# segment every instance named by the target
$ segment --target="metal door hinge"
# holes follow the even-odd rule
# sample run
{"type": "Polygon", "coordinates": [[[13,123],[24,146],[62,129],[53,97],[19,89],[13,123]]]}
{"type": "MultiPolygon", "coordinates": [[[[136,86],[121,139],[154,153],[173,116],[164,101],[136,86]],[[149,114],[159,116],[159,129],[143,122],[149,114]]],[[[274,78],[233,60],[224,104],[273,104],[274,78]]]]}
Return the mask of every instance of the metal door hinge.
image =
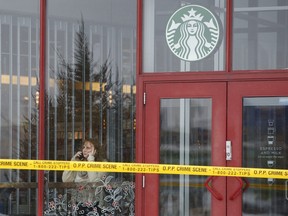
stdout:
{"type": "Polygon", "coordinates": [[[226,141],[226,160],[232,160],[232,146],[231,141],[226,141]]]}
{"type": "Polygon", "coordinates": [[[146,102],[146,92],[144,92],[143,97],[143,103],[145,106],[146,102]]]}

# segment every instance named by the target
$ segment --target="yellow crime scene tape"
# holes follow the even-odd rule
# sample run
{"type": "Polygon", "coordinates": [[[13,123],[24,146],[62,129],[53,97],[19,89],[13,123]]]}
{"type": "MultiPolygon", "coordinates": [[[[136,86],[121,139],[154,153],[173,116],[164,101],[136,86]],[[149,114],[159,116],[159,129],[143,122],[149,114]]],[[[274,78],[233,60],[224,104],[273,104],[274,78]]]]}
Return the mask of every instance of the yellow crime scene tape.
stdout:
{"type": "Polygon", "coordinates": [[[47,170],[62,171],[66,170],[77,171],[86,171],[109,172],[137,173],[156,174],[164,174],[187,175],[214,176],[240,177],[255,178],[265,178],[284,179],[288,179],[288,170],[284,169],[268,169],[256,168],[234,167],[210,166],[179,165],[171,164],[157,164],[135,163],[104,162],[92,162],[70,161],[41,160],[0,159],[0,169],[8,169],[31,170],[47,170]]]}

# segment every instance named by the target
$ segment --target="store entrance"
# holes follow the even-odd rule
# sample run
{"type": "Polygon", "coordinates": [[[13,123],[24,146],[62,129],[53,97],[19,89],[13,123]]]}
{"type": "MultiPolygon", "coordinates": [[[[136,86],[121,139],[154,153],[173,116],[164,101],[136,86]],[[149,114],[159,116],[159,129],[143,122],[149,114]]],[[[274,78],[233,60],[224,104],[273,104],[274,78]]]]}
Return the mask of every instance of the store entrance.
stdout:
{"type": "MultiPolygon", "coordinates": [[[[264,168],[287,169],[288,117],[288,83],[279,81],[271,82],[223,82],[201,83],[165,83],[145,84],[146,97],[144,125],[144,163],[182,164],[212,166],[230,166],[264,168]],[[226,148],[230,143],[232,147],[231,154],[226,154],[226,148]]],[[[141,208],[145,215],[173,215],[185,216],[190,215],[231,215],[235,216],[246,215],[261,215],[269,213],[269,215],[285,215],[288,211],[287,184],[286,180],[270,179],[254,179],[250,178],[199,176],[175,175],[163,175],[145,174],[143,178],[143,198],[145,208],[141,208]]]]}

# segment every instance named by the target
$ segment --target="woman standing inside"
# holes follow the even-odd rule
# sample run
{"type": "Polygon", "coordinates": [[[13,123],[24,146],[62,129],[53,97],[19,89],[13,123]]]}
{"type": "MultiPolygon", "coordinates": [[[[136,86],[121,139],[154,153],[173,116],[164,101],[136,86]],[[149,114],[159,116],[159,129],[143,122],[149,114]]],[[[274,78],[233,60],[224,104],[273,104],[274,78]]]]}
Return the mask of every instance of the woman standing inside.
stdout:
{"type": "MultiPolygon", "coordinates": [[[[77,171],[64,170],[62,177],[63,182],[93,182],[102,178],[103,177],[105,177],[105,173],[97,172],[77,171]]],[[[72,158],[71,160],[74,161],[86,161],[91,162],[95,161],[97,153],[99,156],[99,152],[97,152],[96,145],[93,141],[92,139],[86,139],[83,143],[82,150],[77,152],[72,158]]]]}
{"type": "MultiPolygon", "coordinates": [[[[75,200],[72,208],[73,216],[77,211],[77,215],[86,215],[90,212],[94,212],[101,209],[104,204],[103,197],[104,199],[104,192],[103,188],[105,184],[106,173],[101,172],[87,171],[75,171],[65,170],[62,175],[63,182],[72,182],[79,183],[79,186],[77,183],[77,190],[73,189],[71,193],[71,200],[75,200]]],[[[73,161],[82,161],[93,162],[99,159],[95,156],[99,154],[99,149],[97,149],[96,145],[92,139],[86,139],[83,143],[82,150],[77,152],[71,159],[73,161]]]]}

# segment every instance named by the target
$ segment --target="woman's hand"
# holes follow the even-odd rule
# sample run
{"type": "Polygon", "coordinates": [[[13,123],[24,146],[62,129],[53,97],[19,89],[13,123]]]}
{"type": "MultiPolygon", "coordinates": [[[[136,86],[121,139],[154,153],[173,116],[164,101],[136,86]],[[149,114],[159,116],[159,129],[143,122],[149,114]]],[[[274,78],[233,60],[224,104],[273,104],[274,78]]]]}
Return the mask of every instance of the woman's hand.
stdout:
{"type": "Polygon", "coordinates": [[[89,152],[87,159],[89,161],[94,161],[95,159],[96,150],[94,148],[90,151],[92,152],[89,152]]]}
{"type": "Polygon", "coordinates": [[[82,160],[84,157],[82,151],[78,151],[72,158],[72,160],[82,160]]]}
{"type": "Polygon", "coordinates": [[[96,152],[97,151],[93,148],[94,149],[90,152],[88,157],[91,156],[95,156],[96,152]]]}

